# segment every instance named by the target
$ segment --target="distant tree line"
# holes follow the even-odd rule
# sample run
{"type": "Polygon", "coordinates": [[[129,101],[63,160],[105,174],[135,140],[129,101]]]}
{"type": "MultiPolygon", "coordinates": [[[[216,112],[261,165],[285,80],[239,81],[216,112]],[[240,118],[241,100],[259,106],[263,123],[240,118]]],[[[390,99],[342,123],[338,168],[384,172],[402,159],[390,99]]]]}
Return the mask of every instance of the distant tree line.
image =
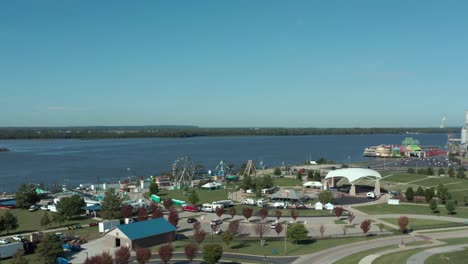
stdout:
{"type": "Polygon", "coordinates": [[[43,127],[13,128],[0,128],[0,139],[69,139],[73,138],[78,139],[100,139],[123,138],[138,138],[165,137],[170,138],[193,137],[216,136],[283,136],[292,135],[296,136],[305,135],[342,135],[365,134],[400,134],[408,132],[429,133],[450,133],[459,132],[459,128],[381,128],[273,128],[204,128],[188,126],[180,127],[148,126],[142,126],[140,127],[57,127],[49,128],[43,127]]]}

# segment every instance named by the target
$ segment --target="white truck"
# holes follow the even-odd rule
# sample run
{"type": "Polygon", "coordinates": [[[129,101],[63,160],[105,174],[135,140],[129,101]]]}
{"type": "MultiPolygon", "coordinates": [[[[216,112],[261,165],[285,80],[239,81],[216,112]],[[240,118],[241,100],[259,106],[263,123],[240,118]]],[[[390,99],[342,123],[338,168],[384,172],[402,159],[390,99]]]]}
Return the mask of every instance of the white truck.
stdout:
{"type": "Polygon", "coordinates": [[[109,231],[118,226],[120,226],[120,220],[118,219],[114,219],[116,220],[111,220],[100,222],[99,223],[99,232],[101,233],[105,233],[109,231]]]}
{"type": "Polygon", "coordinates": [[[265,207],[269,204],[268,203],[265,199],[261,199],[257,200],[257,206],[260,207],[265,207]]]}
{"type": "Polygon", "coordinates": [[[14,242],[16,243],[11,243],[3,245],[0,246],[0,258],[8,258],[14,256],[18,250],[24,250],[23,243],[21,242],[14,242]]]}
{"type": "Polygon", "coordinates": [[[244,200],[244,204],[251,205],[255,205],[257,204],[257,200],[251,198],[247,198],[244,200]]]}
{"type": "Polygon", "coordinates": [[[232,200],[219,200],[221,201],[216,201],[211,204],[216,205],[221,205],[225,208],[231,207],[235,205],[234,204],[232,200]]]}
{"type": "Polygon", "coordinates": [[[206,203],[202,205],[202,209],[201,210],[205,212],[215,212],[216,210],[216,208],[223,208],[225,207],[221,204],[217,204],[213,203],[212,204],[206,203]]]}

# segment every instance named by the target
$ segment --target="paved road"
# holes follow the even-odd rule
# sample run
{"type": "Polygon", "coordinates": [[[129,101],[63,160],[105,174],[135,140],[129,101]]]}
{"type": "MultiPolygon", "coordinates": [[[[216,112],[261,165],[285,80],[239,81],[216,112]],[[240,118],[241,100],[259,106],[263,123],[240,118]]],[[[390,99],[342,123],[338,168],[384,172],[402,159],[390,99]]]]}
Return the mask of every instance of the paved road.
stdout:
{"type": "Polygon", "coordinates": [[[438,254],[447,253],[457,251],[461,251],[465,250],[468,246],[468,244],[464,244],[460,245],[454,245],[442,247],[433,248],[426,250],[423,251],[411,256],[407,261],[407,264],[423,264],[427,258],[428,258],[433,255],[438,254]]]}

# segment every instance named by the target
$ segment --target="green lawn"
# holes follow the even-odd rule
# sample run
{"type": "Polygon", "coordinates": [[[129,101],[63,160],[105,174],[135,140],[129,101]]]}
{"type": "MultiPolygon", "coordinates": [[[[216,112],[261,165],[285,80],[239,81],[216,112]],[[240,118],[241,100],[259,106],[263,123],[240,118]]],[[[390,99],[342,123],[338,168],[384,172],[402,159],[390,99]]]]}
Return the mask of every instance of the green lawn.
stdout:
{"type": "MultiPolygon", "coordinates": [[[[279,238],[274,240],[271,238],[267,238],[265,246],[262,247],[259,239],[245,238],[235,238],[233,242],[228,246],[223,242],[219,236],[214,235],[214,241],[212,241],[211,234],[206,236],[205,241],[201,246],[205,243],[218,243],[222,245],[224,252],[248,254],[272,257],[275,255],[284,255],[284,238],[279,238]],[[271,250],[276,250],[278,254],[273,254],[271,250]]],[[[366,241],[382,237],[355,237],[335,239],[311,240],[306,241],[297,245],[288,241],[286,244],[287,250],[286,248],[287,255],[302,255],[320,251],[331,247],[363,241],[366,241]]],[[[173,244],[175,248],[175,251],[179,252],[183,251],[185,244],[194,242],[193,237],[190,237],[185,240],[174,241],[173,244]]],[[[156,251],[158,247],[152,248],[152,252],[156,251]]]]}
{"type": "MultiPolygon", "coordinates": [[[[16,216],[18,220],[19,228],[10,232],[10,234],[19,233],[23,233],[37,231],[43,231],[45,228],[40,225],[40,220],[45,213],[45,211],[40,210],[33,212],[29,212],[28,210],[20,209],[14,209],[9,211],[16,216]]],[[[92,219],[86,218],[81,219],[69,221],[64,221],[64,226],[82,224],[88,224],[92,222],[96,222],[97,221],[92,219]]],[[[50,229],[60,227],[55,222],[48,227],[50,229]]],[[[56,213],[48,212],[50,219],[56,213]]],[[[3,215],[7,210],[0,210],[0,215],[3,215]]],[[[6,236],[6,231],[1,234],[6,236]]]]}
{"type": "MultiPolygon", "coordinates": [[[[409,218],[409,223],[407,228],[418,230],[419,229],[424,229],[431,228],[435,226],[441,227],[448,226],[453,226],[454,222],[445,221],[429,219],[425,219],[409,218]]],[[[380,220],[393,224],[398,226],[398,218],[381,218],[380,220]]]]}
{"type": "Polygon", "coordinates": [[[282,177],[284,178],[278,177],[274,177],[273,179],[275,187],[276,186],[302,186],[302,182],[293,178],[288,178],[282,177]]]}
{"type": "Polygon", "coordinates": [[[463,264],[467,262],[468,256],[468,249],[466,249],[462,251],[456,251],[447,253],[439,254],[434,255],[428,258],[425,262],[425,264],[463,264]]]}
{"type": "Polygon", "coordinates": [[[406,263],[407,259],[413,255],[421,251],[422,250],[428,249],[429,248],[425,248],[421,249],[416,249],[408,250],[397,253],[388,254],[380,257],[376,259],[371,263],[375,264],[380,264],[399,263],[406,263]]]}
{"type": "Polygon", "coordinates": [[[376,204],[378,205],[373,205],[354,207],[356,209],[363,212],[371,215],[380,214],[409,214],[430,215],[435,217],[438,216],[448,216],[462,218],[468,218],[468,209],[462,208],[456,208],[456,214],[449,215],[446,210],[444,205],[438,205],[439,214],[432,214],[430,208],[429,210],[429,205],[424,206],[422,205],[400,204],[401,205],[376,204]]]}
{"type": "MultiPolygon", "coordinates": [[[[426,175],[411,174],[405,173],[396,173],[392,175],[383,179],[385,181],[401,182],[404,183],[417,180],[423,179],[429,177],[426,175]]],[[[416,184],[420,183],[418,182],[414,183],[416,184]]],[[[384,176],[382,175],[382,177],[386,177],[384,176]]]]}
{"type": "Polygon", "coordinates": [[[396,248],[395,244],[391,246],[388,246],[380,247],[369,250],[364,251],[354,254],[347,256],[341,259],[334,263],[335,264],[354,264],[359,263],[360,260],[365,257],[372,254],[382,251],[396,248]]]}

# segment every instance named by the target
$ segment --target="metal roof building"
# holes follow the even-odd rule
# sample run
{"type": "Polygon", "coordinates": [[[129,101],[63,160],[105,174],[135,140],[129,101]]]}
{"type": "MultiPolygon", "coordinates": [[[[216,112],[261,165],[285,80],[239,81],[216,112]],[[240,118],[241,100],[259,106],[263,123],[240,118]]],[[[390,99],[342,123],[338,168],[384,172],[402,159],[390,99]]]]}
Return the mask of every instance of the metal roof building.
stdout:
{"type": "Polygon", "coordinates": [[[165,243],[169,237],[174,240],[175,236],[176,227],[169,223],[164,217],[142,221],[120,226],[111,231],[106,235],[107,239],[106,240],[109,245],[114,247],[127,246],[133,249],[140,247],[146,248],[165,243]]]}

